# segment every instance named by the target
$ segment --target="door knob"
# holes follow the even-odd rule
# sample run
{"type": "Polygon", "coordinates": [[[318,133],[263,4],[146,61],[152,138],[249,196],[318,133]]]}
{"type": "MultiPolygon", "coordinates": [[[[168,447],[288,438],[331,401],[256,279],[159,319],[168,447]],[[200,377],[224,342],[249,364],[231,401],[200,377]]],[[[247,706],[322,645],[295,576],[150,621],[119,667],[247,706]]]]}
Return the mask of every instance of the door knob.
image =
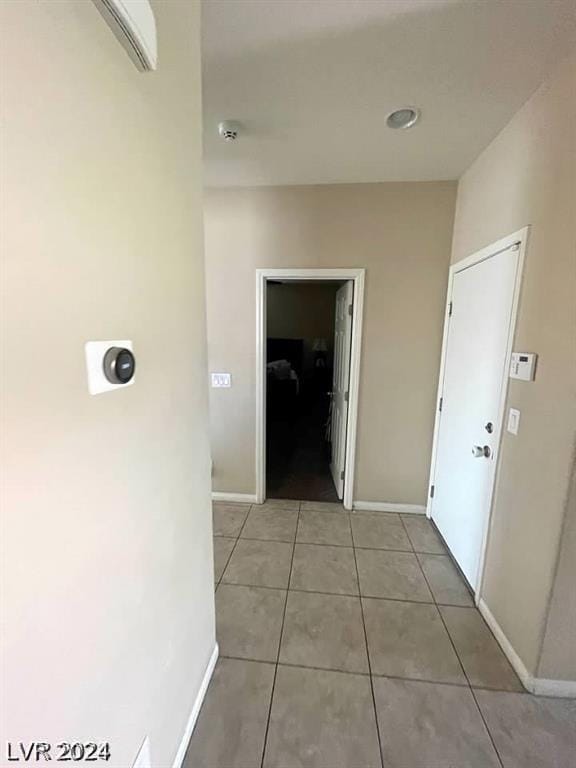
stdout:
{"type": "Polygon", "coordinates": [[[482,446],[476,445],[472,447],[472,454],[474,458],[482,457],[489,458],[491,455],[491,451],[490,447],[486,445],[482,446]]]}

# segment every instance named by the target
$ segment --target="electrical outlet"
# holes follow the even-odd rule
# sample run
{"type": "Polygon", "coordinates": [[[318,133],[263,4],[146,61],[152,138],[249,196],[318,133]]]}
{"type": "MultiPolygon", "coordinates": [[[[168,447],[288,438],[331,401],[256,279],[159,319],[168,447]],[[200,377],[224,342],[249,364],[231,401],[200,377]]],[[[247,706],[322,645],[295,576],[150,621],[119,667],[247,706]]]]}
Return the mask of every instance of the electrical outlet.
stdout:
{"type": "Polygon", "coordinates": [[[133,764],[133,768],[152,768],[150,750],[150,746],[148,736],[146,736],[141,746],[135,761],[133,764]]]}
{"type": "Polygon", "coordinates": [[[211,373],[211,384],[212,388],[231,388],[231,373],[211,373]]]}

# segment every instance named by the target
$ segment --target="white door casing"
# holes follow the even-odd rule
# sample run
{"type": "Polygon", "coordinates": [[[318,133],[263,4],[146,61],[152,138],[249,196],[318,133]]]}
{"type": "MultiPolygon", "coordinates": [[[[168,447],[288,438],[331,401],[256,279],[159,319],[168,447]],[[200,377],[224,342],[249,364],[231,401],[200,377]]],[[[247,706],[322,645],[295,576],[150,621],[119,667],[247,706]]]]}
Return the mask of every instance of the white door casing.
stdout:
{"type": "Polygon", "coordinates": [[[266,426],[265,410],[266,396],[266,280],[327,281],[352,281],[354,288],[354,299],[353,306],[348,413],[348,421],[346,439],[346,455],[343,506],[350,511],[353,507],[354,481],[359,400],[360,370],[362,343],[363,310],[365,279],[365,268],[265,268],[256,270],[256,439],[255,443],[256,483],[255,493],[256,503],[261,504],[266,498],[266,459],[265,448],[266,426]]]}
{"type": "Polygon", "coordinates": [[[455,265],[450,269],[448,310],[445,330],[439,391],[439,410],[437,414],[431,476],[431,494],[428,511],[479,599],[484,557],[498,458],[526,235],[524,229],[455,265]]]}
{"type": "Polygon", "coordinates": [[[353,281],[347,281],[336,293],[333,379],[331,398],[332,402],[331,411],[331,438],[332,454],[330,467],[339,500],[343,498],[346,455],[346,444],[349,400],[350,368],[350,360],[352,333],[353,281]]]}

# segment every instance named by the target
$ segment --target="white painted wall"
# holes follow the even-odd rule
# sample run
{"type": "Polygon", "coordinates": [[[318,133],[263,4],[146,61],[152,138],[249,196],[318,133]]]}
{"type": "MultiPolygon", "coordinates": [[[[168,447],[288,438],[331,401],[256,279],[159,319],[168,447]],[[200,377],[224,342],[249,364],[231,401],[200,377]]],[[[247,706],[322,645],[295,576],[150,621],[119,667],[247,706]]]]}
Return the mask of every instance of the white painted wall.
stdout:
{"type": "Polygon", "coordinates": [[[165,0],[154,2],[159,34],[159,70],[155,73],[139,74],[91,2],[72,0],[24,0],[1,3],[0,69],[2,97],[1,146],[2,351],[2,649],[1,764],[6,741],[110,741],[110,768],[129,768],[147,734],[155,768],[171,767],[215,643],[213,598],[201,192],[199,4],[165,0]],[[83,349],[87,339],[131,338],[137,358],[136,384],[123,390],[89,396],[83,349]]]}

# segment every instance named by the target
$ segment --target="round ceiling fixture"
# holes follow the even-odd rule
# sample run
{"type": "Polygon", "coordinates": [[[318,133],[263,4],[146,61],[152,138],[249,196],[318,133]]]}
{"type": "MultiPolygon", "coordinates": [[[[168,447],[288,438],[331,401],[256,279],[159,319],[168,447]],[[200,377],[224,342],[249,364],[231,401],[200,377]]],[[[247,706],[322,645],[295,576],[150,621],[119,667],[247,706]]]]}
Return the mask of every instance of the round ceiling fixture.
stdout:
{"type": "Polygon", "coordinates": [[[405,129],[414,126],[420,116],[420,110],[413,107],[405,107],[396,110],[389,114],[386,121],[388,126],[393,129],[405,129]]]}

